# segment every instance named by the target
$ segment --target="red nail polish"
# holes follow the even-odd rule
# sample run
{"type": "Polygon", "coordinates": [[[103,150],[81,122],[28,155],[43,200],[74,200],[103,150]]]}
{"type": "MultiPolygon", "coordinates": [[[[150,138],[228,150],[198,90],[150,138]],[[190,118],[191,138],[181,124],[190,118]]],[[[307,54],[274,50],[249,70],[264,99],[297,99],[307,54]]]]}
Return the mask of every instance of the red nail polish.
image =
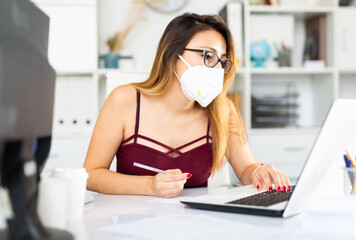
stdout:
{"type": "Polygon", "coordinates": [[[260,190],[260,186],[258,185],[257,184],[257,189],[260,190]]]}
{"type": "Polygon", "coordinates": [[[193,175],[190,173],[188,173],[187,176],[189,178],[193,175]]]}
{"type": "Polygon", "coordinates": [[[287,191],[287,187],[285,186],[283,186],[283,191],[286,192],[287,191]]]}
{"type": "Polygon", "coordinates": [[[278,185],[277,191],[280,192],[281,192],[281,189],[283,189],[279,186],[278,185]]]}
{"type": "Polygon", "coordinates": [[[291,186],[289,184],[288,189],[289,190],[291,190],[291,186]]]}
{"type": "Polygon", "coordinates": [[[272,187],[269,187],[269,192],[273,192],[273,191],[272,187]]]}

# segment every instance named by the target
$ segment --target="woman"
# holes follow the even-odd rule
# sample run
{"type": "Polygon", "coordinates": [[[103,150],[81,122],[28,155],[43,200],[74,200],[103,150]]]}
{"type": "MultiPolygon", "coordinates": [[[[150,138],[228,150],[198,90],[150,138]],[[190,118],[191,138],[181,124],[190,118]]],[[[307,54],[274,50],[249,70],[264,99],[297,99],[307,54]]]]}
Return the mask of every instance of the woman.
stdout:
{"type": "Polygon", "coordinates": [[[179,195],[184,187],[206,186],[209,176],[222,167],[226,156],[240,181],[245,185],[253,183],[259,191],[264,184],[270,192],[274,183],[277,191],[286,191],[291,188],[288,178],[281,172],[270,165],[258,164],[250,150],[241,118],[231,101],[225,95],[235,79],[235,66],[230,59],[235,59],[233,41],[230,32],[221,17],[210,15],[201,15],[186,13],[172,20],[161,37],[150,76],[145,82],[117,87],[109,96],[102,109],[97,121],[84,165],[89,174],[87,189],[109,194],[131,194],[150,195],[167,198],[179,195]],[[170,174],[156,173],[132,166],[134,161],[139,163],[165,170],[170,174]],[[110,172],[109,168],[115,154],[117,158],[117,172],[110,172]]]}

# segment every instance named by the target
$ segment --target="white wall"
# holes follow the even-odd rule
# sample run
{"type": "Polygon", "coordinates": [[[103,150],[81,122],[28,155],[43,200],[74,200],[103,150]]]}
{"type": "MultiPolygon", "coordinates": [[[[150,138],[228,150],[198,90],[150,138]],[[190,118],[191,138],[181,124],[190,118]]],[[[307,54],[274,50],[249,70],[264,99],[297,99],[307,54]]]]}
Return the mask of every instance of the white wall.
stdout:
{"type": "MultiPolygon", "coordinates": [[[[124,43],[124,48],[121,53],[123,54],[132,55],[134,58],[133,69],[126,69],[143,72],[142,71],[146,72],[150,71],[152,63],[154,59],[157,46],[160,38],[169,22],[175,17],[186,12],[194,12],[200,14],[217,14],[228,0],[203,0],[188,0],[188,2],[182,10],[171,14],[165,14],[156,12],[148,8],[146,8],[142,16],[135,26],[131,30],[124,43]]],[[[105,42],[108,38],[121,30],[125,24],[125,19],[128,19],[132,13],[132,6],[128,3],[132,0],[99,0],[99,10],[98,15],[99,19],[99,53],[102,54],[108,52],[108,47],[105,42]]],[[[125,63],[121,61],[123,69],[125,67],[125,63]]]]}

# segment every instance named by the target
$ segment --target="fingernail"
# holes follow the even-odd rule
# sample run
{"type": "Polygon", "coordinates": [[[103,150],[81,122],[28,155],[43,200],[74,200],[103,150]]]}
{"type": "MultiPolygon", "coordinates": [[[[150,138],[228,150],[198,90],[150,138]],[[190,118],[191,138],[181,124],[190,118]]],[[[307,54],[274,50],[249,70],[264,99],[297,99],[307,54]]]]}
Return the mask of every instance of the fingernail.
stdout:
{"type": "Polygon", "coordinates": [[[260,190],[260,186],[258,185],[257,184],[257,189],[260,190]]]}
{"type": "Polygon", "coordinates": [[[281,189],[283,189],[279,186],[278,185],[277,191],[280,192],[281,192],[281,189]]]}
{"type": "Polygon", "coordinates": [[[287,187],[285,186],[283,186],[283,191],[286,192],[287,191],[287,187]]]}
{"type": "Polygon", "coordinates": [[[273,191],[272,187],[269,187],[269,192],[273,192],[273,191]]]}
{"type": "Polygon", "coordinates": [[[190,173],[188,173],[187,176],[189,178],[193,175],[190,173]]]}
{"type": "Polygon", "coordinates": [[[291,190],[291,186],[289,184],[288,189],[289,190],[291,190]]]}

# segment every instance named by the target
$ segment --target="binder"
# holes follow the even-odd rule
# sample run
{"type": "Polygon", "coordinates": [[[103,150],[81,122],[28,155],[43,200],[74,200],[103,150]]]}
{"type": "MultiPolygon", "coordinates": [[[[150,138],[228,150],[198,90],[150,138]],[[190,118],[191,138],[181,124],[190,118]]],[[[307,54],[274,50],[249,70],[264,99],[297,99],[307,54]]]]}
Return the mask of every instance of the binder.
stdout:
{"type": "Polygon", "coordinates": [[[95,115],[94,92],[92,80],[92,76],[60,76],[62,77],[57,77],[54,108],[54,124],[53,131],[57,134],[79,134],[86,133],[91,131],[96,117],[95,115]],[[89,121],[89,124],[86,122],[89,121]]]}
{"type": "Polygon", "coordinates": [[[79,100],[78,108],[78,114],[79,112],[78,118],[79,122],[78,126],[85,131],[90,130],[93,126],[94,120],[95,122],[94,115],[94,110],[95,108],[93,92],[93,85],[92,81],[93,81],[92,77],[88,77],[79,79],[78,78],[79,82],[78,86],[80,93],[80,97],[79,99],[77,94],[77,100],[79,100]]]}
{"type": "Polygon", "coordinates": [[[68,124],[67,120],[65,119],[66,113],[66,99],[65,94],[67,89],[66,88],[66,83],[65,79],[62,78],[57,76],[56,80],[55,91],[54,107],[53,124],[53,132],[56,133],[63,132],[63,129],[65,129],[65,125],[68,124]]]}
{"type": "Polygon", "coordinates": [[[224,20],[227,24],[231,32],[233,39],[234,39],[236,56],[238,60],[237,61],[237,65],[239,66],[243,65],[244,58],[243,43],[243,6],[241,2],[233,2],[226,4],[223,9],[219,12],[219,14],[224,20]]]}
{"type": "Polygon", "coordinates": [[[73,77],[70,81],[70,95],[68,99],[70,99],[70,105],[68,109],[69,111],[69,115],[71,119],[71,129],[75,132],[86,132],[90,131],[92,124],[94,120],[93,118],[94,114],[93,115],[94,109],[93,88],[92,77],[90,76],[83,76],[79,77],[73,77]],[[88,120],[91,124],[86,124],[88,120]]]}

